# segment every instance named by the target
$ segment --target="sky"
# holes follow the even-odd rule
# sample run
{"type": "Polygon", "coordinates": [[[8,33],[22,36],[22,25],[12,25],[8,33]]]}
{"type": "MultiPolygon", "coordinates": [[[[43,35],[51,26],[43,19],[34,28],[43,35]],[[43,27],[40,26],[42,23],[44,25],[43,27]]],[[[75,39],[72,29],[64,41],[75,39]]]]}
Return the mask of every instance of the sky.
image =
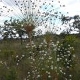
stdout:
{"type": "MultiPolygon", "coordinates": [[[[36,4],[37,6],[33,11],[33,12],[35,16],[38,12],[38,8],[40,13],[38,16],[39,16],[39,19],[42,14],[44,17],[44,14],[42,13],[47,12],[51,15],[53,12],[54,11],[50,12],[50,10],[54,9],[50,6],[51,5],[54,5],[55,12],[56,10],[59,11],[60,11],[64,14],[68,16],[70,16],[79,15],[80,13],[80,8],[79,10],[80,6],[80,0],[53,0],[55,2],[52,2],[52,0],[33,0],[31,1],[34,3],[33,8],[36,4]],[[58,7],[61,5],[65,5],[65,7],[58,7]],[[46,2],[46,3],[44,6],[43,3],[44,3],[46,2]],[[42,8],[38,7],[41,6],[42,6],[42,8]],[[47,7],[46,11],[45,8],[45,7],[47,7]],[[49,2],[50,4],[49,6],[49,2]],[[68,11],[68,15],[67,13],[68,11]],[[61,3],[58,3],[59,2],[61,3]]],[[[25,17],[21,15],[23,14],[21,13],[19,7],[15,5],[15,0],[0,0],[0,14],[4,15],[2,16],[0,16],[0,24],[4,24],[3,23],[1,23],[5,21],[3,20],[10,19],[10,17],[17,18],[21,18],[25,17]],[[9,9],[9,13],[7,12],[9,9]],[[7,8],[5,8],[6,5],[7,8]],[[1,12],[2,11],[4,12],[1,12]]],[[[45,25],[45,21],[46,18],[45,17],[43,22],[42,22],[44,25],[44,26],[47,25],[48,27],[50,23],[51,25],[51,21],[47,20],[48,22],[47,21],[45,25]]],[[[16,0],[18,3],[22,1],[30,1],[28,0],[16,0]]],[[[56,22],[57,25],[59,22],[58,20],[54,22],[56,22]]],[[[40,25],[39,27],[41,27],[42,31],[44,29],[44,27],[43,29],[40,25]]],[[[53,21],[53,18],[51,17],[49,18],[52,18],[53,21]]],[[[37,20],[39,21],[42,19],[37,20]]],[[[31,7],[30,4],[29,7],[31,7]]],[[[26,5],[25,9],[27,7],[26,5]]],[[[50,15],[47,16],[48,18],[49,16],[50,15]]],[[[24,14],[24,9],[23,12],[24,14]]],[[[59,24],[58,26],[60,26],[59,24]]]]}

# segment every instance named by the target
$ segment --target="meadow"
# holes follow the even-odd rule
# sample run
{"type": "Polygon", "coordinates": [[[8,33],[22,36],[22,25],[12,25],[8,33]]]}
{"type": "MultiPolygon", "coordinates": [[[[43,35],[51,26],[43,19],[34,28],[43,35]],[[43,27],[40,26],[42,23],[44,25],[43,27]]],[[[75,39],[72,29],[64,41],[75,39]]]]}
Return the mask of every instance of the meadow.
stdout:
{"type": "Polygon", "coordinates": [[[65,37],[58,35],[53,35],[47,34],[49,35],[45,35],[36,37],[35,36],[32,40],[30,44],[29,39],[25,39],[22,41],[22,45],[20,39],[11,39],[1,40],[0,43],[0,80],[80,80],[80,47],[80,37],[76,35],[65,35],[65,37]]]}

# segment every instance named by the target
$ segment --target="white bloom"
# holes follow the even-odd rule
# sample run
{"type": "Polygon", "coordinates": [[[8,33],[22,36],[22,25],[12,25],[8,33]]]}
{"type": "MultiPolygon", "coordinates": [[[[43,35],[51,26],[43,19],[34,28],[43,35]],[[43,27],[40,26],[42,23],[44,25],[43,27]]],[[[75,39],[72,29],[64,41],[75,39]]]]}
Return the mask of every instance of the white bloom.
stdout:
{"type": "Polygon", "coordinates": [[[69,45],[68,45],[69,47],[71,46],[69,45]]]}
{"type": "Polygon", "coordinates": [[[43,60],[44,58],[45,57],[40,58],[43,60]]]}
{"type": "Polygon", "coordinates": [[[53,64],[53,61],[50,62],[53,64]]]}
{"type": "Polygon", "coordinates": [[[15,64],[18,65],[20,63],[15,64]]]}
{"type": "Polygon", "coordinates": [[[45,57],[47,54],[44,54],[45,57]]]}
{"type": "Polygon", "coordinates": [[[19,59],[18,62],[20,61],[19,59]]]}
{"type": "Polygon", "coordinates": [[[65,61],[68,61],[66,58],[65,61]]]}
{"type": "Polygon", "coordinates": [[[76,57],[74,53],[73,57],[75,58],[76,57]]]}
{"type": "Polygon", "coordinates": [[[50,74],[50,72],[47,73],[50,74]]]}
{"type": "Polygon", "coordinates": [[[2,63],[4,62],[0,61],[1,64],[4,64],[2,63]]]}
{"type": "Polygon", "coordinates": [[[72,77],[72,75],[68,75],[71,77],[72,77]]]}
{"type": "Polygon", "coordinates": [[[51,65],[51,69],[53,70],[53,65],[51,65]]]}
{"type": "Polygon", "coordinates": [[[25,55],[22,55],[23,58],[25,55]]]}
{"type": "Polygon", "coordinates": [[[40,77],[40,75],[37,75],[37,77],[40,77]]]}
{"type": "Polygon", "coordinates": [[[49,57],[50,61],[52,58],[50,55],[49,57]]]}
{"type": "Polygon", "coordinates": [[[48,75],[48,78],[51,78],[51,75],[48,75]]]}
{"type": "Polygon", "coordinates": [[[57,44],[59,44],[59,41],[57,41],[57,44]]]}
{"type": "Polygon", "coordinates": [[[43,43],[40,44],[43,45],[43,43]]]}
{"type": "Polygon", "coordinates": [[[17,54],[16,58],[20,57],[18,56],[17,54]]]}
{"type": "Polygon", "coordinates": [[[54,68],[57,69],[57,67],[54,68]]]}
{"type": "Polygon", "coordinates": [[[60,71],[62,73],[63,73],[61,69],[60,71]]]}
{"type": "Polygon", "coordinates": [[[30,72],[27,73],[30,74],[30,72]]]}
{"type": "Polygon", "coordinates": [[[48,71],[45,72],[48,73],[48,71]]]}
{"type": "Polygon", "coordinates": [[[69,53],[70,53],[70,51],[66,51],[69,53]]]}

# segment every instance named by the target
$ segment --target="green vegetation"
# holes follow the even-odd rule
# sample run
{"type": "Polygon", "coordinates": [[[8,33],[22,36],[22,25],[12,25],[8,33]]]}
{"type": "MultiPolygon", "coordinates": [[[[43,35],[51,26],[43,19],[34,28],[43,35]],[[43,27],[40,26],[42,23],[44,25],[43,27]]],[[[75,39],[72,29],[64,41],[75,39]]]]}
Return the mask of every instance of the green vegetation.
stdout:
{"type": "Polygon", "coordinates": [[[30,40],[23,40],[21,44],[19,39],[5,40],[1,40],[0,43],[0,80],[67,80],[65,79],[72,80],[79,80],[80,78],[80,63],[79,65],[80,60],[79,58],[80,52],[80,48],[79,50],[80,44],[80,38],[75,35],[66,35],[65,38],[62,38],[62,36],[58,35],[55,36],[49,33],[46,34],[42,36],[37,37],[33,39],[32,40],[30,44],[29,41],[30,40]]]}

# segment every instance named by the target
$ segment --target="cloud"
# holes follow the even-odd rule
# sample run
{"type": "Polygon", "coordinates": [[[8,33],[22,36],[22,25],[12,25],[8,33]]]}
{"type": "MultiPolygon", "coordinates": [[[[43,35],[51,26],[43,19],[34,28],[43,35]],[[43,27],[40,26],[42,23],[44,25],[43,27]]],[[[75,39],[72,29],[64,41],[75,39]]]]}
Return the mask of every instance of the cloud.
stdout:
{"type": "Polygon", "coordinates": [[[77,14],[80,14],[80,8],[79,10],[80,4],[80,0],[75,0],[77,1],[73,0],[61,0],[61,3],[66,5],[63,9],[62,7],[62,11],[69,12],[68,16],[69,14],[69,16],[73,16],[77,14]]]}

